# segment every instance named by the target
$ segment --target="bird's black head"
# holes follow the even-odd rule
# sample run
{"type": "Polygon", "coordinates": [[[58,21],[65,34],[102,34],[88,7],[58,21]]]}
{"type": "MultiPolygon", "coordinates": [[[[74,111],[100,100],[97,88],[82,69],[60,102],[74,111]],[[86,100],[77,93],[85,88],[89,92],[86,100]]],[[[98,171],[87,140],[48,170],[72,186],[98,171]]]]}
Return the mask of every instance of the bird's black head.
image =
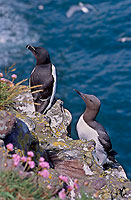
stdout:
{"type": "Polygon", "coordinates": [[[41,47],[36,47],[29,45],[27,45],[26,48],[30,50],[33,54],[35,57],[37,61],[36,65],[37,64],[38,65],[42,65],[51,63],[49,54],[47,50],[41,47]]]}

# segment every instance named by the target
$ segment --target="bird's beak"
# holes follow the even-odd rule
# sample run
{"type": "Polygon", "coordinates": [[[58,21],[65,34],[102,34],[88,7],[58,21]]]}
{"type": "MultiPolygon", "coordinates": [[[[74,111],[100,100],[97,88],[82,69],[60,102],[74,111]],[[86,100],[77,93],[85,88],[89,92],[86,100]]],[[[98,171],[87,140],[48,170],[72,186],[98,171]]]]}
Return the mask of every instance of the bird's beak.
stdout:
{"type": "Polygon", "coordinates": [[[36,48],[34,46],[28,45],[25,47],[31,51],[36,53],[36,48]]]}
{"type": "Polygon", "coordinates": [[[83,100],[85,99],[85,94],[75,89],[73,90],[78,93],[83,100]]]}

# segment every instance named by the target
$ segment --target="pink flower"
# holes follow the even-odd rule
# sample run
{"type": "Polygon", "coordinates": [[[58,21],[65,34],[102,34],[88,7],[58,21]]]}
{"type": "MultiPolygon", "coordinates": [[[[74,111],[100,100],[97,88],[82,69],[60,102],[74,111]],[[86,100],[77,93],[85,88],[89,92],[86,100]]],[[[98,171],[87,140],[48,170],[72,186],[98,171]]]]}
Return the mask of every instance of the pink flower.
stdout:
{"type": "Polygon", "coordinates": [[[50,189],[53,187],[51,185],[47,185],[47,189],[51,190],[50,189]]]}
{"type": "Polygon", "coordinates": [[[18,166],[19,162],[18,161],[14,161],[13,165],[16,167],[18,166]]]}
{"type": "Polygon", "coordinates": [[[27,159],[24,155],[22,158],[21,156],[21,161],[24,162],[28,161],[27,160],[27,159]]]}
{"type": "Polygon", "coordinates": [[[78,179],[74,179],[74,183],[78,183],[78,179]]]}
{"type": "Polygon", "coordinates": [[[66,198],[65,189],[62,189],[58,194],[60,199],[64,200],[66,198]]]}
{"type": "Polygon", "coordinates": [[[40,157],[39,162],[43,162],[45,159],[42,157],[40,157]]]}
{"type": "Polygon", "coordinates": [[[6,79],[5,78],[1,78],[0,81],[2,82],[6,82],[6,79]]]}
{"type": "Polygon", "coordinates": [[[18,165],[20,161],[20,156],[16,154],[13,154],[12,158],[13,156],[14,165],[15,167],[18,166],[18,165]]]}
{"type": "Polygon", "coordinates": [[[73,185],[76,190],[79,189],[79,185],[77,183],[73,183],[75,184],[73,185]]]}
{"type": "Polygon", "coordinates": [[[23,175],[23,171],[19,171],[19,175],[23,175]]]}
{"type": "Polygon", "coordinates": [[[67,188],[69,192],[72,191],[73,187],[69,185],[68,184],[67,188]]]}
{"type": "Polygon", "coordinates": [[[49,169],[50,167],[48,162],[39,162],[39,166],[42,168],[46,168],[49,169]]]}
{"type": "Polygon", "coordinates": [[[32,151],[28,151],[27,154],[28,156],[33,157],[34,157],[34,153],[32,151]]]}
{"type": "Polygon", "coordinates": [[[27,162],[31,161],[31,157],[27,157],[27,162]]]}
{"type": "Polygon", "coordinates": [[[0,77],[3,77],[3,73],[0,73],[0,77]]]}
{"type": "Polygon", "coordinates": [[[35,162],[33,161],[29,161],[28,163],[31,169],[33,169],[35,166],[35,162]]]}
{"type": "Polygon", "coordinates": [[[66,183],[68,183],[68,178],[66,176],[60,175],[59,178],[60,180],[66,183]]]}
{"type": "Polygon", "coordinates": [[[16,73],[15,75],[14,73],[11,77],[13,78],[11,79],[16,79],[17,77],[16,73]]]}
{"type": "Polygon", "coordinates": [[[86,180],[84,183],[85,186],[88,186],[89,184],[88,180],[87,182],[86,180]]]}
{"type": "Polygon", "coordinates": [[[13,144],[10,143],[6,145],[6,147],[8,150],[9,151],[13,151],[13,144]]]}
{"type": "Polygon", "coordinates": [[[49,173],[48,170],[44,169],[44,170],[38,172],[39,175],[45,178],[48,178],[49,177],[49,173]]]}

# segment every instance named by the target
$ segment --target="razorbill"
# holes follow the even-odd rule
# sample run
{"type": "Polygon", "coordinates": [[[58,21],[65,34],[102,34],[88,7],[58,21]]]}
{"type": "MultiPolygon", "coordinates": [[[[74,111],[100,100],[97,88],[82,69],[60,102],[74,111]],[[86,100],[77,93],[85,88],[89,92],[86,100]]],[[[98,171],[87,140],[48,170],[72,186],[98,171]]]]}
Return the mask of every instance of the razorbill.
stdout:
{"type": "Polygon", "coordinates": [[[36,112],[45,113],[51,107],[55,96],[56,88],[56,71],[55,67],[51,62],[49,54],[47,50],[41,47],[36,47],[29,45],[27,45],[26,48],[28,49],[32,52],[36,59],[36,65],[31,74],[29,82],[31,87],[33,86],[42,85],[39,87],[31,89],[32,95],[33,95],[33,99],[35,104],[35,108],[36,112]],[[41,91],[35,93],[36,90],[43,90],[41,91]]]}
{"type": "Polygon", "coordinates": [[[106,131],[102,125],[95,120],[100,108],[100,101],[96,96],[92,95],[83,94],[83,93],[77,90],[75,90],[80,96],[84,101],[86,103],[86,107],[85,111],[80,117],[77,123],[76,128],[80,139],[92,140],[93,139],[94,140],[96,144],[94,154],[93,152],[94,157],[98,163],[99,165],[103,166],[108,163],[116,163],[116,161],[114,157],[117,153],[113,150],[112,149],[112,145],[109,137],[106,131]]]}

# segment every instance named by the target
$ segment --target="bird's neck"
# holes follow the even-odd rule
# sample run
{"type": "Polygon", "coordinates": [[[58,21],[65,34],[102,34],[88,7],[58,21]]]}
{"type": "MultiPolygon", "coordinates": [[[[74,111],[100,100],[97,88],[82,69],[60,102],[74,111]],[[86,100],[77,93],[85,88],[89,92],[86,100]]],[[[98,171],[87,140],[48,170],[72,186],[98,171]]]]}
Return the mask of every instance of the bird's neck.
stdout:
{"type": "Polygon", "coordinates": [[[45,64],[40,63],[39,65],[39,62],[36,62],[36,66],[38,67],[45,68],[51,68],[51,63],[47,64],[43,63],[45,64]]]}
{"type": "Polygon", "coordinates": [[[95,119],[97,115],[98,112],[95,110],[91,110],[87,108],[86,109],[83,115],[83,118],[86,123],[90,122],[95,121],[95,119]]]}

